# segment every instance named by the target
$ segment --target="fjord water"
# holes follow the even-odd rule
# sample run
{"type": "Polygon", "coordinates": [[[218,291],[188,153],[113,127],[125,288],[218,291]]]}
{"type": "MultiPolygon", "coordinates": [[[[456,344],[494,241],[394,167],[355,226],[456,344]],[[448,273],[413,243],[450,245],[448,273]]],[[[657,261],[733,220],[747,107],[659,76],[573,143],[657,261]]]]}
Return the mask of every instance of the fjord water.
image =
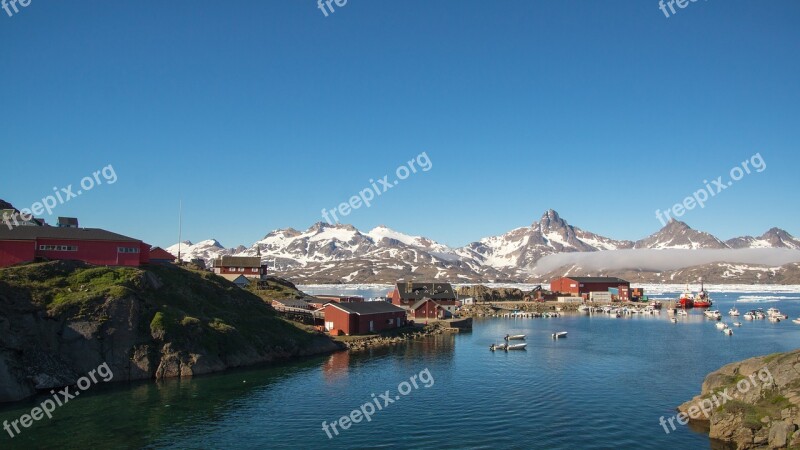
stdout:
{"type": "MultiPolygon", "coordinates": [[[[750,357],[800,348],[800,324],[742,320],[731,337],[724,335],[697,310],[690,316],[673,325],[667,315],[620,318],[574,315],[553,319],[476,319],[473,332],[441,336],[358,355],[342,353],[266,368],[242,370],[187,380],[96,386],[55,412],[53,419],[40,421],[12,440],[5,432],[0,438],[1,448],[345,448],[479,448],[483,449],[626,448],[646,449],[709,448],[713,445],[702,431],[679,426],[677,431],[666,434],[658,419],[676,414],[673,408],[697,394],[704,376],[723,365],[750,357]],[[401,382],[426,369],[433,375],[431,388],[420,386],[373,416],[371,422],[359,422],[330,440],[323,430],[322,421],[333,422],[388,390],[394,398],[401,382]],[[507,334],[527,334],[527,351],[491,353],[487,347],[507,334]],[[555,331],[569,331],[569,338],[555,341],[549,337],[555,331]]],[[[758,307],[776,306],[793,318],[800,315],[800,294],[748,293],[712,293],[723,315],[735,304],[742,312],[758,307]]],[[[15,420],[45,399],[41,398],[0,408],[0,420],[15,420]]]]}

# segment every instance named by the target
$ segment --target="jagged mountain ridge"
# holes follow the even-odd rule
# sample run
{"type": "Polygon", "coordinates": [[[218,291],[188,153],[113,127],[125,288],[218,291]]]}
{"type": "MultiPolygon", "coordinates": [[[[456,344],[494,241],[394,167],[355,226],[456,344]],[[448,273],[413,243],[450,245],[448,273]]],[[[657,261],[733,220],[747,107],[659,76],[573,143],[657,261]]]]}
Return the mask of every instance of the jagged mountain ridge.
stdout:
{"type": "MultiPolygon", "coordinates": [[[[182,259],[202,258],[207,261],[219,255],[254,256],[260,252],[275,271],[300,283],[354,283],[391,282],[404,277],[436,279],[447,279],[455,282],[524,281],[530,277],[528,269],[544,256],[565,252],[588,252],[631,249],[697,249],[762,248],[767,247],[800,249],[800,242],[784,230],[773,228],[759,238],[741,237],[724,242],[710,234],[693,229],[683,222],[672,221],[656,233],[638,241],[620,241],[586,231],[569,224],[552,209],[545,212],[540,219],[529,226],[515,229],[501,235],[489,237],[462,247],[453,249],[428,238],[403,234],[382,225],[365,233],[350,225],[315,224],[304,232],[291,228],[272,231],[250,247],[225,248],[215,240],[203,241],[197,244],[185,243],[182,250],[182,259]]],[[[177,244],[167,249],[177,255],[177,244]]]]}

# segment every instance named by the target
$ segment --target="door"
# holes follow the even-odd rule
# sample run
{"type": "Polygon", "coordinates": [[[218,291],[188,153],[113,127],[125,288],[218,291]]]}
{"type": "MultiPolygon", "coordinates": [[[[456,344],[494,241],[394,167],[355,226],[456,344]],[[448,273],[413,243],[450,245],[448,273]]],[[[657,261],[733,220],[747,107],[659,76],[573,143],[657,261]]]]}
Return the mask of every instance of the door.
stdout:
{"type": "Polygon", "coordinates": [[[369,330],[370,332],[374,332],[374,321],[370,321],[369,324],[369,330]]]}

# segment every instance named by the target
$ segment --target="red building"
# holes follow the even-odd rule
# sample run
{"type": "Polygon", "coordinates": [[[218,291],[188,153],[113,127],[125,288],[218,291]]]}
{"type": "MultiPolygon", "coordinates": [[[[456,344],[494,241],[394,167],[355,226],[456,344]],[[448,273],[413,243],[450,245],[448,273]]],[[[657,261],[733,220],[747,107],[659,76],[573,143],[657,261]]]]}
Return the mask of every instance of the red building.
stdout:
{"type": "Polygon", "coordinates": [[[265,279],[267,275],[267,264],[262,264],[260,256],[250,257],[223,256],[213,260],[213,272],[220,275],[242,275],[248,278],[253,278],[261,280],[265,279]]]}
{"type": "Polygon", "coordinates": [[[100,229],[40,226],[22,226],[10,228],[3,226],[0,230],[0,268],[24,262],[55,260],[75,260],[97,265],[124,266],[138,266],[149,262],[150,246],[142,241],[100,229]]]}
{"type": "Polygon", "coordinates": [[[155,247],[150,250],[149,259],[150,263],[159,264],[163,264],[174,263],[177,258],[170,253],[159,247],[155,247]]]}
{"type": "Polygon", "coordinates": [[[428,298],[434,300],[441,305],[455,305],[457,298],[455,291],[449,283],[432,282],[428,283],[398,282],[394,290],[387,295],[391,303],[398,306],[409,308],[413,305],[421,300],[428,298]]]}
{"type": "Polygon", "coordinates": [[[426,319],[435,320],[448,318],[452,316],[452,311],[447,307],[432,299],[424,299],[417,302],[410,307],[410,313],[414,319],[426,319]]]}
{"type": "Polygon", "coordinates": [[[379,332],[389,329],[398,328],[406,325],[406,311],[387,302],[339,303],[333,302],[326,305],[323,310],[324,314],[325,329],[334,333],[340,330],[343,334],[350,335],[366,334],[373,332],[379,332]]]}
{"type": "Polygon", "coordinates": [[[623,289],[626,293],[630,291],[630,282],[614,277],[562,277],[551,282],[551,291],[555,293],[566,294],[573,296],[582,296],[587,295],[591,292],[608,292],[610,288],[618,288],[622,293],[623,289]]]}

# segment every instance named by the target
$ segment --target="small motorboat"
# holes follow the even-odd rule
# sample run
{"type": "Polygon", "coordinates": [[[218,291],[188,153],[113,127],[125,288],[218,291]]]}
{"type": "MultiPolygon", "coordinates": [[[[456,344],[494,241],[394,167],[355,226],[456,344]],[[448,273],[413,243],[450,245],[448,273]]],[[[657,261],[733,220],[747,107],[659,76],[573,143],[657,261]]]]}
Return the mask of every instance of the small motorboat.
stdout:
{"type": "Polygon", "coordinates": [[[733,333],[731,329],[730,328],[726,328],[722,330],[723,333],[729,336],[731,336],[733,333]]]}
{"type": "Polygon", "coordinates": [[[568,334],[568,332],[564,331],[560,332],[554,333],[552,335],[553,340],[554,339],[566,338],[568,334]]]}
{"type": "Polygon", "coordinates": [[[506,335],[504,338],[504,340],[508,341],[513,340],[525,340],[526,336],[527,335],[506,335]]]}
{"type": "Polygon", "coordinates": [[[527,345],[526,343],[521,343],[519,344],[515,344],[507,345],[505,349],[506,351],[515,350],[525,350],[527,345]]]}
{"type": "Polygon", "coordinates": [[[490,346],[490,350],[493,351],[502,351],[507,349],[508,345],[509,344],[493,344],[490,346]]]}
{"type": "Polygon", "coordinates": [[[753,320],[755,319],[755,315],[751,312],[746,312],[742,317],[747,320],[753,320]]]}
{"type": "Polygon", "coordinates": [[[669,320],[673,323],[677,323],[678,322],[677,318],[673,317],[669,320]]]}
{"type": "Polygon", "coordinates": [[[678,315],[681,316],[688,316],[688,314],[686,310],[684,309],[682,309],[678,311],[678,315]]]}
{"type": "Polygon", "coordinates": [[[768,321],[776,323],[781,321],[781,319],[779,316],[775,315],[772,315],[768,317],[768,321]]]}
{"type": "Polygon", "coordinates": [[[741,315],[736,307],[734,307],[729,310],[728,315],[734,317],[741,315]]]}
{"type": "Polygon", "coordinates": [[[720,330],[724,330],[728,328],[728,325],[722,322],[719,322],[714,325],[720,330]]]}
{"type": "Polygon", "coordinates": [[[795,318],[797,319],[793,319],[792,322],[796,324],[800,324],[800,318],[795,318]]]}
{"type": "Polygon", "coordinates": [[[735,322],[734,321],[733,326],[739,327],[742,326],[742,323],[740,322],[735,322]]]}

